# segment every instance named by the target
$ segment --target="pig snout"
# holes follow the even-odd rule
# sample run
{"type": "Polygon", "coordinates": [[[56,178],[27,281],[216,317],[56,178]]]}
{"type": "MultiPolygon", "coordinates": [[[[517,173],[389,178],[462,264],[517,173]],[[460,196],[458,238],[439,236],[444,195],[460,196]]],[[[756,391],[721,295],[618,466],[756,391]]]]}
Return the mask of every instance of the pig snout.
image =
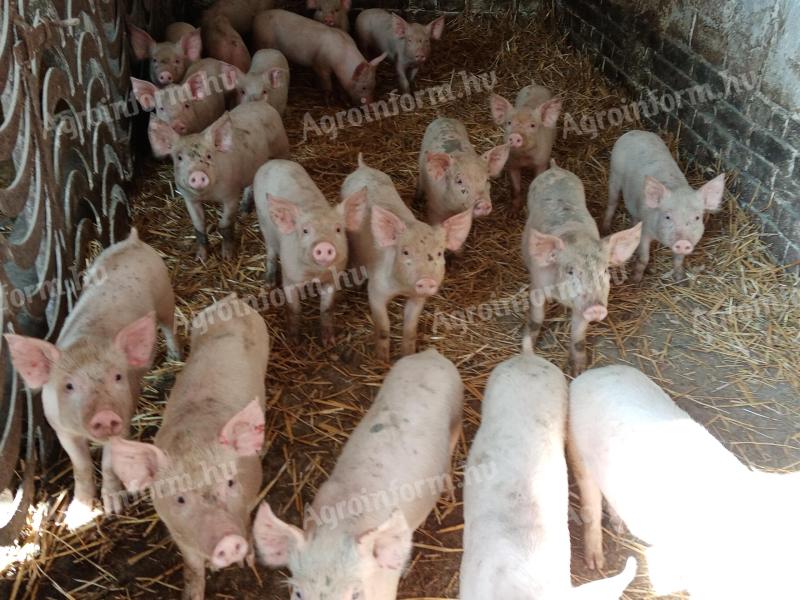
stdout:
{"type": "Polygon", "coordinates": [[[92,436],[97,439],[105,439],[112,436],[120,435],[122,431],[122,418],[111,410],[106,409],[98,412],[93,416],[89,423],[89,429],[92,436]]]}
{"type": "Polygon", "coordinates": [[[336,249],[331,243],[325,242],[320,242],[315,245],[312,252],[313,254],[314,261],[321,266],[328,266],[333,263],[337,255],[336,249]]]}
{"type": "Polygon", "coordinates": [[[517,133],[513,133],[508,136],[508,141],[512,147],[518,148],[522,147],[523,143],[523,137],[517,133]]]}
{"type": "Polygon", "coordinates": [[[188,182],[190,187],[193,189],[200,190],[205,189],[209,184],[209,179],[207,174],[201,171],[193,171],[189,176],[188,182]]]}
{"type": "Polygon", "coordinates": [[[185,135],[187,131],[187,127],[185,123],[181,121],[173,121],[171,124],[172,129],[177,133],[181,135],[185,135]]]}
{"type": "Polygon", "coordinates": [[[435,294],[438,290],[439,285],[437,281],[432,278],[422,278],[416,282],[415,287],[415,292],[421,296],[431,296],[435,294]]]}
{"type": "Polygon", "coordinates": [[[675,242],[672,246],[672,251],[676,254],[682,255],[686,255],[690,254],[693,250],[693,244],[687,240],[683,239],[675,242]]]}
{"type": "Polygon", "coordinates": [[[327,25],[329,26],[333,26],[335,25],[335,21],[332,15],[327,15],[323,18],[323,22],[327,25]]]}
{"type": "Polygon", "coordinates": [[[417,64],[421,64],[425,63],[427,59],[427,55],[423,54],[418,54],[415,56],[415,60],[417,64]]]}
{"type": "Polygon", "coordinates": [[[158,83],[165,85],[173,82],[173,74],[168,71],[162,71],[157,75],[158,83]]]}
{"type": "Polygon", "coordinates": [[[585,320],[590,322],[597,321],[601,321],[605,319],[608,312],[606,307],[601,304],[596,304],[586,308],[583,312],[583,316],[585,320]]]}
{"type": "Polygon", "coordinates": [[[489,215],[492,211],[492,205],[491,201],[487,200],[481,200],[475,204],[473,212],[476,217],[481,217],[489,215]]]}
{"type": "Polygon", "coordinates": [[[247,554],[249,547],[247,542],[242,536],[234,534],[229,534],[220,539],[213,551],[211,558],[212,565],[216,568],[224,568],[234,563],[242,561],[247,554]]]}

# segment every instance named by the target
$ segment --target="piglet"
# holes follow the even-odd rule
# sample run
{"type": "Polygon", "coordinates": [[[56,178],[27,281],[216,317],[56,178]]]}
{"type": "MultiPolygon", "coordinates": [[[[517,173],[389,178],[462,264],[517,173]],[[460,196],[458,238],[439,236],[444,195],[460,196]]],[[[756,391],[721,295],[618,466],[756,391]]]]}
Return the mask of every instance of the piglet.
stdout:
{"type": "Polygon", "coordinates": [[[200,132],[220,117],[225,110],[226,96],[235,86],[235,76],[233,67],[214,59],[201,59],[189,68],[183,81],[179,84],[170,84],[160,90],[152,83],[131,77],[134,96],[145,111],[152,111],[154,118],[167,124],[178,134],[185,135],[200,132]]]}
{"type": "Polygon", "coordinates": [[[376,354],[380,360],[388,361],[390,353],[388,304],[396,296],[405,296],[407,300],[405,305],[402,350],[403,356],[416,352],[417,323],[427,299],[437,293],[445,274],[445,250],[457,251],[461,247],[469,232],[471,221],[471,209],[446,219],[441,225],[432,226],[416,219],[397,191],[388,175],[366,165],[359,153],[359,168],[348,176],[342,188],[343,199],[365,187],[367,194],[367,215],[360,227],[348,233],[351,250],[350,263],[356,268],[365,267],[368,275],[368,296],[375,328],[376,354]]]}
{"type": "Polygon", "coordinates": [[[201,32],[188,23],[178,22],[170,25],[166,32],[166,41],[158,43],[145,31],[133,25],[128,25],[131,43],[135,58],[140,61],[149,61],[149,76],[151,81],[160,87],[182,81],[188,67],[193,63],[199,60],[202,52],[201,32]]]}
{"type": "Polygon", "coordinates": [[[351,0],[307,0],[306,6],[308,10],[314,10],[313,19],[333,28],[334,27],[349,33],[350,27],[348,13],[351,7],[351,0]]]}
{"type": "Polygon", "coordinates": [[[280,115],[284,115],[288,96],[290,74],[288,62],[280,51],[269,49],[259,50],[254,56],[249,72],[245,73],[237,69],[236,74],[236,93],[235,100],[237,104],[265,99],[277,110],[280,115]]]}
{"type": "Polygon", "coordinates": [[[253,534],[260,561],[271,567],[289,567],[294,598],[395,600],[400,576],[411,555],[413,533],[426,519],[443,491],[451,488],[450,469],[451,455],[460,433],[463,402],[463,386],[455,365],[432,349],[404,358],[391,369],[371,407],[349,438],[330,477],[320,488],[306,516],[304,530],[286,523],[277,517],[267,503],[262,504],[254,521],[253,534]]]}
{"type": "Polygon", "coordinates": [[[696,190],[692,189],[663,141],[654,133],[643,131],[630,131],[619,138],[612,149],[609,178],[609,201],[603,223],[603,229],[608,231],[622,192],[626,208],[634,220],[644,223],[633,275],[634,281],[640,281],[649,262],[651,243],[656,240],[673,251],[673,277],[677,282],[685,279],[684,260],[696,247],[704,232],[703,216],[707,212],[714,212],[720,208],[725,187],[725,173],[721,174],[696,190]]]}
{"type": "Polygon", "coordinates": [[[168,398],[162,424],[152,444],[115,438],[111,444],[111,460],[114,470],[130,493],[141,493],[149,489],[157,513],[166,525],[184,558],[184,600],[203,600],[206,564],[215,570],[248,560],[252,565],[253,552],[250,546],[250,513],[258,495],[262,480],[261,454],[265,435],[265,380],[269,351],[269,340],[265,323],[259,314],[234,294],[208,307],[195,317],[192,330],[191,353],[168,398]]]}
{"type": "Polygon", "coordinates": [[[261,12],[271,9],[275,4],[274,0],[216,0],[203,14],[203,20],[218,16],[222,16],[226,18],[237,32],[243,36],[247,36],[252,32],[254,19],[261,12]]]}
{"type": "Polygon", "coordinates": [[[573,589],[570,578],[571,547],[568,526],[569,488],[564,450],[567,413],[567,381],[560,369],[529,351],[499,364],[490,375],[482,405],[481,425],[472,444],[465,471],[464,498],[464,549],[460,573],[460,600],[508,599],[521,600],[617,600],[634,576],[636,571],[636,559],[629,558],[624,571],[613,578],[592,582],[573,589]]]}
{"type": "Polygon", "coordinates": [[[256,49],[273,48],[281,51],[291,63],[312,68],[319,77],[328,101],[333,90],[332,75],[336,77],[352,103],[357,106],[372,102],[375,85],[375,76],[378,64],[386,57],[385,53],[370,61],[365,59],[350,36],[341,30],[284,10],[270,10],[257,15],[254,25],[253,42],[256,49]]]}
{"type": "Polygon", "coordinates": [[[606,498],[611,512],[635,535],[650,546],[646,551],[650,576],[658,596],[684,589],[689,590],[692,600],[751,600],[755,598],[788,599],[798,597],[796,540],[800,538],[800,472],[779,474],[751,471],[690,416],[676,405],[658,385],[632,366],[616,365],[587,371],[570,385],[568,455],[580,491],[586,561],[591,568],[603,568],[602,497],[606,498]]]}
{"type": "Polygon", "coordinates": [[[549,167],[552,149],[557,133],[556,124],[562,108],[562,101],[558,98],[553,98],[551,91],[542,86],[532,84],[523,88],[518,94],[514,107],[508,100],[494,93],[490,98],[491,113],[496,124],[503,126],[506,140],[511,146],[509,158],[506,164],[512,184],[513,194],[512,208],[517,211],[521,208],[523,200],[521,173],[522,169],[532,169],[535,175],[539,175],[549,167]]]}
{"type": "Polygon", "coordinates": [[[42,340],[10,334],[5,335],[15,369],[31,389],[41,389],[44,414],[72,462],[75,486],[74,497],[67,514],[78,517],[92,506],[96,493],[93,467],[88,441],[102,444],[102,498],[106,513],[119,512],[123,506],[122,488],[111,468],[109,438],[128,435],[130,422],[138,400],[142,376],[152,367],[157,322],[165,337],[171,358],[180,358],[179,344],[173,332],[174,296],[167,267],[156,251],[140,240],[133,228],[128,239],[110,246],[99,255],[86,275],[83,292],[65,322],[55,345],[42,340]]]}
{"type": "Polygon", "coordinates": [[[395,64],[399,85],[404,93],[410,92],[415,81],[418,70],[430,57],[431,47],[431,40],[440,40],[444,27],[444,16],[440,16],[427,25],[406,22],[402,17],[379,8],[370,8],[362,11],[356,20],[356,34],[360,45],[365,51],[377,54],[386,53],[388,58],[395,64]]]}
{"type": "Polygon", "coordinates": [[[425,132],[419,157],[420,172],[417,187],[417,196],[427,198],[427,222],[432,225],[441,224],[450,217],[470,209],[476,217],[485,216],[491,213],[492,207],[489,178],[499,176],[509,155],[509,144],[497,146],[482,155],[477,154],[469,140],[466,128],[462,122],[456,119],[440,117],[430,123],[425,132]]]}
{"type": "Polygon", "coordinates": [[[544,320],[546,300],[552,299],[572,310],[571,341],[570,351],[573,371],[576,375],[585,369],[587,358],[585,343],[586,330],[590,322],[601,321],[606,318],[610,283],[609,267],[622,265],[630,258],[639,242],[642,228],[641,224],[601,239],[596,224],[587,209],[583,184],[575,174],[559,167],[551,160],[551,168],[535,178],[528,191],[528,220],[523,234],[522,253],[531,278],[529,320],[524,334],[528,344],[534,346],[544,320]]]}
{"type": "Polygon", "coordinates": [[[340,283],[336,275],[345,269],[348,261],[348,247],[346,231],[358,228],[364,218],[366,206],[366,191],[357,190],[333,208],[300,164],[286,160],[271,160],[262,166],[255,176],[254,189],[255,203],[260,226],[267,249],[265,280],[270,287],[276,285],[277,261],[280,256],[283,288],[289,312],[289,329],[291,337],[297,337],[299,333],[300,300],[310,293],[319,295],[322,339],[324,345],[332,345],[335,341],[333,314],[337,287],[340,283]]]}
{"type": "Polygon", "coordinates": [[[208,56],[232,65],[245,72],[249,71],[251,64],[251,55],[239,32],[235,29],[227,17],[220,14],[213,14],[205,17],[202,22],[201,30],[205,52],[208,56]]]}
{"type": "Polygon", "coordinates": [[[236,214],[246,189],[251,187],[257,169],[270,158],[289,156],[289,143],[280,116],[270,104],[263,100],[242,105],[225,114],[201,133],[181,136],[168,126],[155,118],[151,118],[149,132],[151,145],[156,156],[172,156],[176,186],[183,198],[195,229],[198,260],[205,261],[208,255],[204,202],[211,202],[222,205],[222,213],[218,226],[223,239],[222,255],[227,259],[234,256],[235,222],[236,214]]]}

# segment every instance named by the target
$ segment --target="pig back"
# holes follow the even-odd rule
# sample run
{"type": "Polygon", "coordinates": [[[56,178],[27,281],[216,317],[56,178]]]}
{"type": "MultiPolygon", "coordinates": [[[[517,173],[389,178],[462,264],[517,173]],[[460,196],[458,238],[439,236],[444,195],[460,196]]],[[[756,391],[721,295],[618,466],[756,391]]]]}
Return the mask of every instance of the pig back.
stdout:
{"type": "Polygon", "coordinates": [[[166,27],[165,36],[166,41],[173,43],[177,43],[186,35],[193,32],[195,29],[193,25],[183,22],[175,22],[166,27]]]}
{"type": "Polygon", "coordinates": [[[433,349],[401,359],[389,372],[372,406],[356,428],[345,446],[328,482],[323,486],[314,502],[315,507],[366,494],[374,498],[379,494],[388,500],[361,515],[356,522],[349,524],[354,535],[384,522],[399,505],[412,531],[421,525],[445,488],[450,472],[451,446],[452,433],[460,426],[463,404],[463,386],[458,372],[453,364],[433,349]]]}
{"type": "Polygon", "coordinates": [[[95,260],[87,274],[83,290],[74,308],[66,319],[57,343],[59,347],[67,346],[83,336],[91,335],[111,340],[121,329],[152,311],[156,311],[160,315],[174,310],[174,296],[167,267],[162,259],[154,249],[140,240],[134,228],[128,239],[117,243],[104,250],[95,260]]]}
{"type": "Polygon", "coordinates": [[[529,213],[528,226],[542,233],[557,235],[566,231],[581,230],[599,240],[599,231],[594,220],[586,207],[584,187],[580,179],[571,172],[554,165],[546,171],[535,178],[529,189],[528,196],[528,209],[529,213]]]}
{"type": "Polygon", "coordinates": [[[552,92],[546,87],[534,84],[531,84],[521,89],[517,96],[515,103],[517,109],[524,107],[535,108],[553,97],[552,92]]]}
{"type": "Polygon", "coordinates": [[[178,376],[166,406],[163,425],[156,437],[156,444],[179,454],[190,449],[183,445],[196,446],[199,440],[215,440],[225,423],[256,398],[263,407],[265,402],[265,379],[269,353],[269,339],[264,319],[246,303],[232,295],[198,313],[193,321],[191,345],[191,352],[183,370],[178,376]],[[181,432],[190,432],[190,436],[184,436],[181,432]]]}
{"type": "Polygon", "coordinates": [[[450,118],[440,117],[432,122],[426,130],[422,145],[423,152],[422,160],[424,161],[424,153],[428,151],[436,153],[447,153],[455,156],[462,154],[475,155],[474,149],[470,142],[465,125],[459,120],[450,118]]]}

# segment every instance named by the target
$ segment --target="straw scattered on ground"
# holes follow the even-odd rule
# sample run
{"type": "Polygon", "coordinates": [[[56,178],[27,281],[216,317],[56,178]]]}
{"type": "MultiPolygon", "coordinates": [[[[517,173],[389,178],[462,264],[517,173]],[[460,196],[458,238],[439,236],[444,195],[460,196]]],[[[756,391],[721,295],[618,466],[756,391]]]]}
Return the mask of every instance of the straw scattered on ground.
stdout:
{"type": "MultiPolygon", "coordinates": [[[[596,365],[620,359],[645,369],[750,465],[788,470],[800,469],[800,416],[797,350],[800,318],[797,284],[769,260],[752,222],[730,196],[723,211],[709,219],[704,239],[687,263],[694,276],[690,287],[677,287],[666,277],[672,258],[663,247],[654,252],[653,269],[642,285],[623,283],[612,288],[609,319],[590,328],[589,347],[596,365]],[[725,385],[707,387],[709,369],[725,374],[725,385]]],[[[316,305],[306,305],[302,345],[287,345],[281,308],[265,306],[263,313],[274,341],[268,376],[268,452],[264,459],[264,492],[278,513],[294,523],[326,477],[348,435],[368,407],[388,367],[372,359],[372,330],[364,289],[344,291],[336,312],[340,343],[330,352],[319,346],[316,305]]],[[[182,582],[181,556],[147,501],[139,501],[122,516],[106,518],[75,534],[55,523],[71,497],[72,476],[68,461],[64,458],[49,468],[39,483],[42,525],[28,527],[20,543],[39,546],[32,559],[8,567],[0,581],[0,595],[13,599],[61,597],[82,599],[178,597],[182,582]]],[[[453,462],[458,475],[479,421],[481,395],[493,366],[518,352],[524,311],[506,308],[528,281],[519,250],[524,218],[509,211],[510,187],[504,175],[493,187],[496,210],[477,222],[463,255],[449,264],[443,292],[428,304],[421,320],[419,346],[434,345],[458,365],[466,387],[465,431],[453,462]],[[458,309],[473,317],[462,329],[451,316],[458,309]]],[[[451,21],[430,65],[421,74],[420,88],[452,80],[457,90],[461,71],[496,74],[498,92],[512,99],[518,89],[532,81],[548,85],[565,99],[565,110],[577,118],[622,104],[626,93],[610,86],[583,57],[541,23],[512,23],[509,18],[459,18],[451,21]]],[[[294,155],[333,202],[361,151],[367,163],[390,174],[403,197],[411,201],[417,172],[417,153],[424,128],[438,114],[462,118],[479,153],[502,140],[488,113],[488,93],[476,93],[455,101],[340,131],[336,139],[312,136],[303,144],[302,117],[308,110],[316,119],[343,107],[325,108],[309,74],[294,74],[286,121],[294,155]]],[[[207,265],[198,264],[193,258],[193,230],[180,198],[173,193],[170,166],[147,161],[138,178],[133,219],[143,238],[163,253],[173,277],[179,313],[185,320],[232,291],[258,295],[262,286],[265,248],[253,214],[240,221],[239,257],[227,263],[219,259],[219,236],[211,235],[213,250],[207,265]]],[[[415,539],[417,546],[411,569],[401,585],[399,598],[440,599],[457,597],[462,521],[459,494],[455,502],[444,498],[415,539]]],[[[598,137],[572,135],[557,142],[554,156],[560,165],[575,172],[584,180],[592,213],[599,220],[606,200],[606,171],[610,149],[623,128],[601,130],[598,137]]],[[[260,568],[252,570],[231,569],[209,576],[208,598],[287,598],[283,573],[260,568]]],[[[180,364],[160,362],[149,377],[134,427],[134,438],[150,439],[158,428],[165,400],[180,364]]],[[[569,334],[568,313],[552,305],[538,351],[565,369],[569,334]]],[[[627,536],[613,536],[608,542],[611,572],[642,547],[627,536]]],[[[593,577],[582,568],[580,534],[575,531],[573,568],[579,582],[593,577]]],[[[651,598],[646,577],[638,577],[626,595],[633,600],[651,598]]],[[[708,179],[716,165],[692,166],[687,173],[694,184],[708,179]]],[[[392,309],[393,351],[398,352],[402,304],[392,309]]],[[[380,92],[384,97],[394,86],[392,69],[382,68],[380,92]]],[[[629,222],[621,209],[614,222],[619,229],[629,222]]]]}

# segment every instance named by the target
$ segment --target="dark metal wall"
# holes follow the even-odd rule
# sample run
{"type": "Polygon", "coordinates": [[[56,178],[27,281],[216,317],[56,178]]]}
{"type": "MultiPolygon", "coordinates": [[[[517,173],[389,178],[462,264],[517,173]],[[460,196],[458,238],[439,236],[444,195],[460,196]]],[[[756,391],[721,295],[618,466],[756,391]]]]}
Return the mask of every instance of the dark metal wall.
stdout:
{"type": "MultiPolygon", "coordinates": [[[[0,239],[0,330],[54,339],[80,288],[80,276],[91,254],[127,235],[129,206],[124,185],[133,175],[131,124],[121,103],[130,91],[126,20],[157,30],[168,21],[173,3],[150,0],[63,0],[0,0],[0,239]]],[[[33,480],[49,449],[47,427],[42,420],[39,396],[29,393],[10,367],[7,344],[0,345],[0,491],[11,490],[16,510],[10,516],[0,512],[0,546],[13,539],[23,522],[33,494],[33,480]]]]}

